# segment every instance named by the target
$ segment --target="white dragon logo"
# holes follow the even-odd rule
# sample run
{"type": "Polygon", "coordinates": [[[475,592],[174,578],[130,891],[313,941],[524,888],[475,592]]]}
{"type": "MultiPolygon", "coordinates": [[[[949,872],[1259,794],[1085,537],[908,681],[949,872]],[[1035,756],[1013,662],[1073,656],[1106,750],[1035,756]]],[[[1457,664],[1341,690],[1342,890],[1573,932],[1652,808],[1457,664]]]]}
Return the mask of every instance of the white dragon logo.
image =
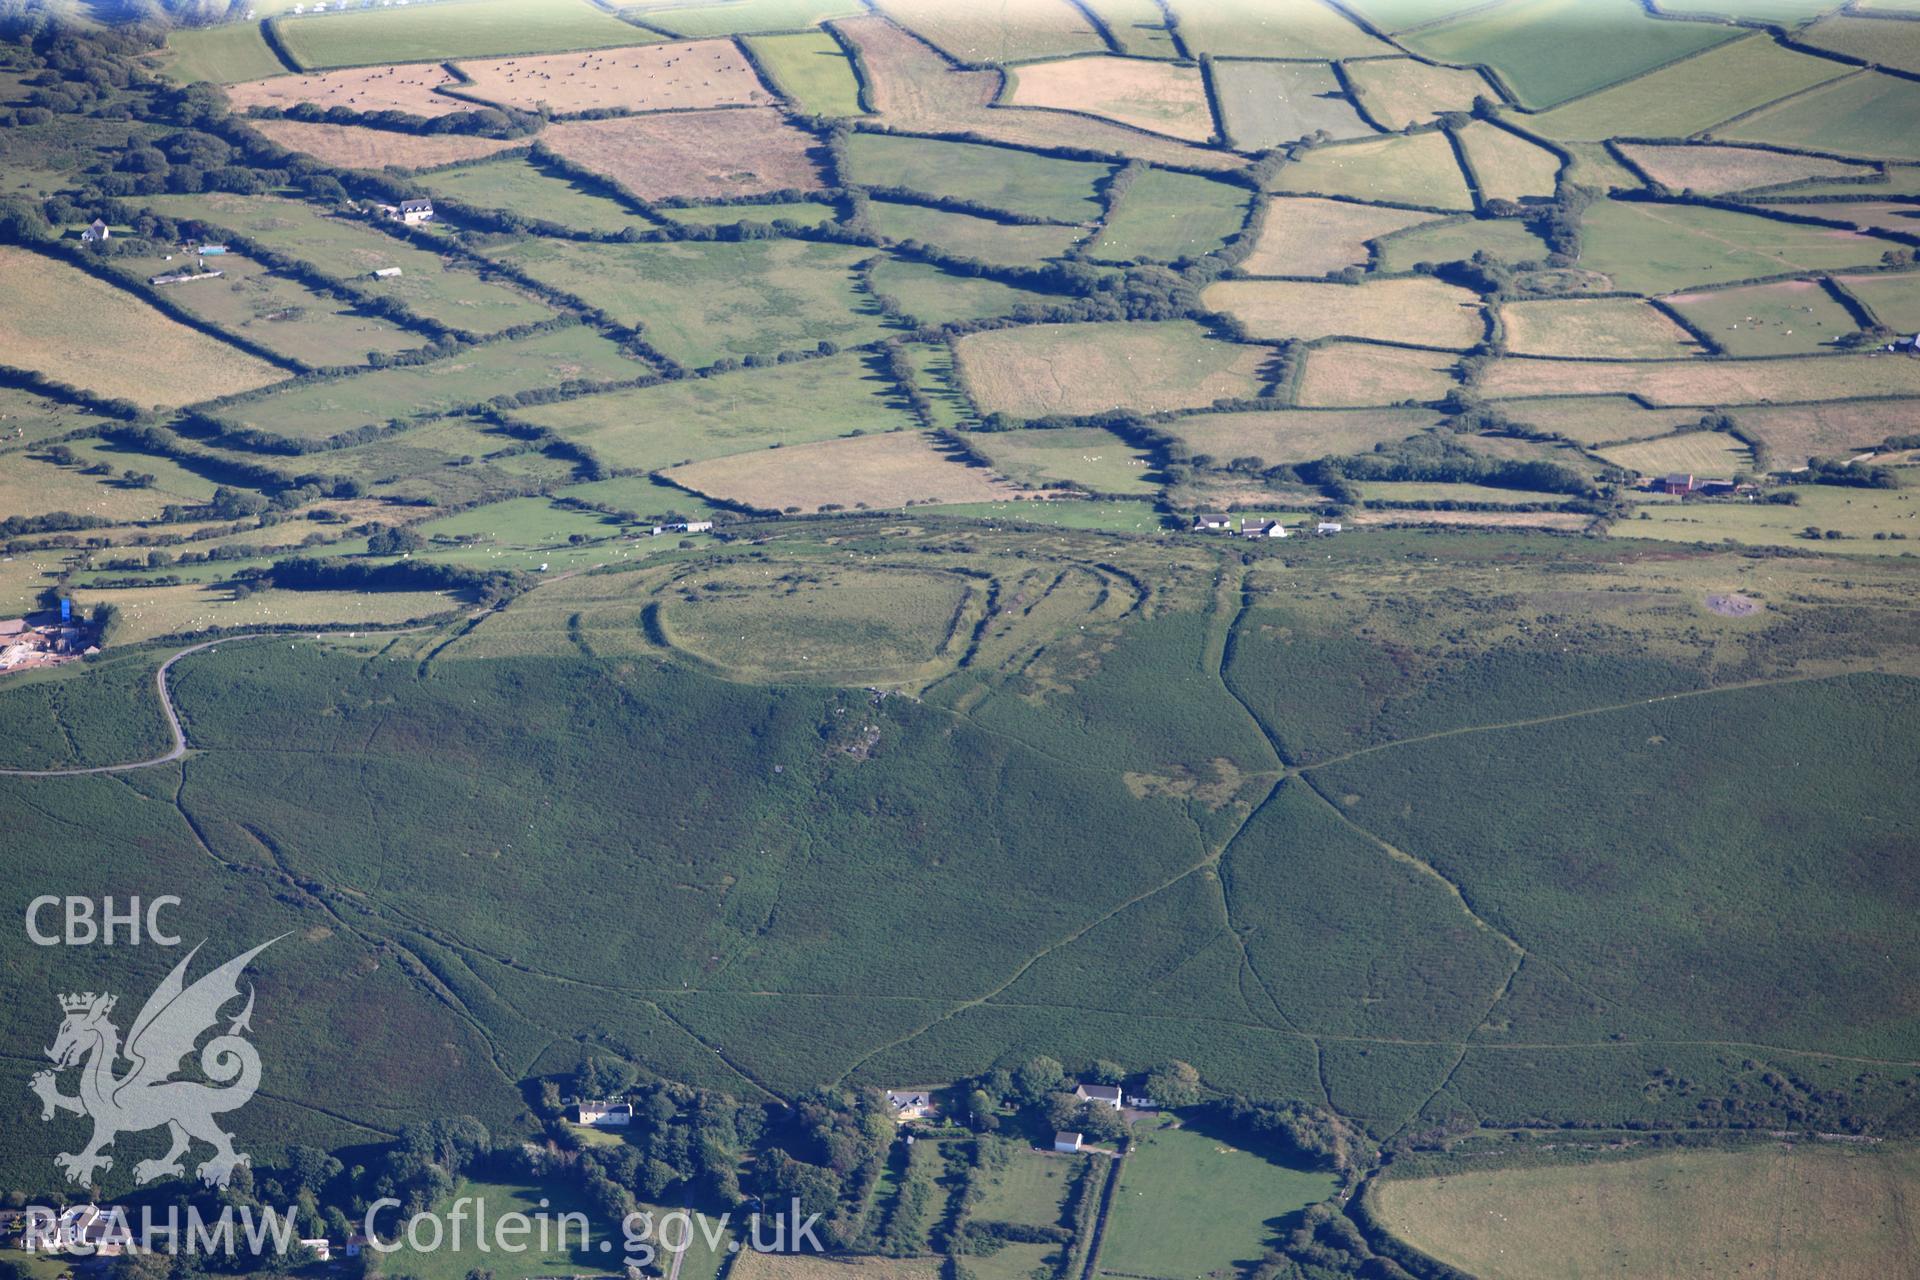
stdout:
{"type": "Polygon", "coordinates": [[[90,1185],[97,1170],[111,1170],[112,1158],[101,1153],[120,1134],[167,1126],[172,1144],[165,1157],[140,1161],[134,1168],[138,1184],[185,1173],[180,1160],[195,1139],[213,1146],[214,1154],[197,1168],[198,1177],[211,1186],[226,1186],[236,1166],[251,1163],[214,1119],[249,1102],[260,1084],[261,1068],[257,1049],[239,1034],[250,1029],[254,993],[249,986],[246,1005],[224,1033],[210,1040],[199,1052],[199,1069],[212,1083],[174,1078],[202,1034],[218,1022],[221,1008],[241,995],[237,980],[247,964],[278,937],[235,958],[187,986],[184,974],[200,947],[195,947],[162,981],[136,1017],[122,1050],[119,1030],[108,1018],[118,998],[90,992],[60,997],[65,1018],[47,1055],[57,1066],[34,1074],[29,1087],[41,1098],[43,1122],[63,1111],[92,1117],[95,1132],[82,1151],[57,1155],[54,1162],[75,1184],[90,1185]],[[78,1097],[60,1094],[55,1072],[81,1066],[78,1097]],[[124,1074],[115,1074],[122,1056],[131,1064],[124,1074]]]}

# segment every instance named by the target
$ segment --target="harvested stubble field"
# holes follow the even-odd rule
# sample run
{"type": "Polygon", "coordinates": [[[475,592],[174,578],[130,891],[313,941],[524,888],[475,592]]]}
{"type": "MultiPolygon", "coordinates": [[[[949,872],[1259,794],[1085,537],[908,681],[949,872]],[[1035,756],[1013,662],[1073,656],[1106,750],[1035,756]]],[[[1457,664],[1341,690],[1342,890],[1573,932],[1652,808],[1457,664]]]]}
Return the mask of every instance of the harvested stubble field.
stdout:
{"type": "Polygon", "coordinates": [[[1456,358],[1449,354],[1352,342],[1335,342],[1309,349],[1300,372],[1294,399],[1302,407],[1365,407],[1441,400],[1459,385],[1455,372],[1456,358]]]}
{"type": "Polygon", "coordinates": [[[421,135],[349,125],[281,119],[252,121],[251,126],[277,145],[310,155],[325,164],[338,167],[377,170],[391,165],[406,169],[426,169],[484,158],[510,149],[527,147],[528,139],[505,139],[455,135],[421,135]]]}
{"type": "Polygon", "coordinates": [[[1751,470],[1753,463],[1752,452],[1729,434],[1709,431],[1693,431],[1644,442],[1616,446],[1602,451],[1600,455],[1611,463],[1644,476],[1690,473],[1703,477],[1729,477],[1737,471],[1751,470]]]}
{"type": "Polygon", "coordinates": [[[1516,201],[1550,198],[1556,190],[1561,161],[1557,155],[1509,131],[1477,119],[1460,132],[1460,138],[1478,181],[1483,198],[1516,201]]]}
{"type": "Polygon", "coordinates": [[[905,507],[910,504],[991,502],[1016,496],[1018,487],[993,478],[991,471],[956,460],[924,433],[905,431],[819,442],[728,456],[675,468],[661,473],[675,484],[722,501],[771,510],[817,511],[832,505],[848,509],[905,507]]]}
{"type": "Polygon", "coordinates": [[[1584,1260],[1606,1258],[1610,1269],[1647,1280],[1761,1272],[1785,1280],[1883,1280],[1914,1275],[1915,1242],[1907,1211],[1920,1184],[1920,1159],[1912,1148],[1854,1149],[1841,1145],[1779,1144],[1732,1151],[1672,1152],[1635,1158],[1499,1169],[1470,1169],[1436,1178],[1386,1180],[1372,1193],[1378,1214],[1390,1230],[1424,1252],[1489,1280],[1569,1280],[1587,1273],[1584,1260]]]}
{"type": "Polygon", "coordinates": [[[1775,466],[1797,466],[1814,456],[1846,456],[1869,450],[1889,438],[1920,433],[1920,403],[1912,400],[1844,402],[1831,404],[1741,408],[1736,415],[1740,425],[1763,441],[1775,466]]]}
{"type": "Polygon", "coordinates": [[[462,88],[466,94],[500,106],[563,113],[619,106],[640,112],[771,104],[773,99],[730,39],[685,43],[659,44],[536,57],[503,58],[457,64],[471,82],[462,88]]]}
{"type": "Polygon", "coordinates": [[[1782,403],[1920,394],[1920,360],[1894,356],[1855,355],[1775,359],[1701,360],[1666,362],[1555,361],[1514,357],[1492,362],[1477,385],[1482,395],[1493,398],[1557,395],[1638,395],[1654,405],[1701,406],[1782,403]]]}
{"type": "Polygon", "coordinates": [[[1788,50],[1761,35],[1735,40],[1626,84],[1584,97],[1548,112],[1528,118],[1528,128],[1553,139],[1591,140],[1609,137],[1686,137],[1773,101],[1846,74],[1845,66],[1832,60],[1788,50]]]}
{"type": "Polygon", "coordinates": [[[66,263],[12,246],[0,246],[0,347],[5,363],[85,388],[103,397],[129,399],[145,408],[156,404],[183,405],[261,387],[288,377],[288,372],[206,335],[144,304],[135,296],[66,263]]]}
{"type": "Polygon", "coordinates": [[[1519,355],[1630,359],[1674,358],[1699,354],[1702,348],[1688,331],[1663,312],[1643,300],[1623,298],[1545,299],[1508,304],[1500,310],[1510,352],[1519,355]]]}
{"type": "Polygon", "coordinates": [[[867,297],[856,290],[855,266],[873,253],[860,247],[782,239],[733,242],[688,242],[610,246],[550,240],[513,245],[499,255],[532,277],[599,307],[623,322],[644,325],[649,342],[675,360],[703,368],[719,359],[811,349],[824,339],[846,347],[875,340],[892,327],[867,297]]]}
{"type": "Polygon", "coordinates": [[[1392,53],[1392,48],[1328,6],[1307,0],[1173,0],[1169,7],[1177,21],[1180,35],[1194,56],[1275,58],[1321,60],[1360,57],[1392,53]]]}
{"type": "Polygon", "coordinates": [[[763,194],[785,190],[819,190],[823,185],[813,136],[787,122],[777,109],[736,108],[589,121],[569,121],[548,127],[541,139],[555,153],[611,179],[644,199],[679,196],[705,198],[763,194]]]}
{"type": "Polygon", "coordinates": [[[976,64],[1035,59],[1067,54],[1105,51],[1105,42],[1084,14],[1068,0],[1023,0],[1016,4],[988,5],[956,5],[947,0],[877,0],[878,10],[960,62],[976,64]]]}
{"type": "Polygon", "coordinates": [[[978,410],[1032,417],[1055,413],[1090,414],[1121,407],[1147,412],[1205,407],[1220,398],[1255,396],[1261,385],[1261,370],[1272,354],[1264,348],[1216,341],[1188,320],[1163,322],[1027,326],[965,335],[954,344],[961,378],[978,410]]]}
{"type": "Polygon", "coordinates": [[[233,108],[240,113],[255,107],[286,108],[305,103],[323,108],[340,107],[359,112],[393,110],[426,118],[475,109],[475,105],[436,91],[442,88],[460,88],[461,80],[437,62],[387,65],[316,73],[284,74],[228,86],[226,92],[233,108]]]}
{"type": "Polygon", "coordinates": [[[1368,241],[1433,220],[1431,214],[1308,197],[1276,198],[1269,202],[1253,250],[1240,266],[1250,276],[1321,276],[1353,266],[1366,266],[1369,256],[1368,241]]]}
{"type": "Polygon", "coordinates": [[[737,1280],[936,1280],[941,1272],[940,1260],[932,1258],[895,1259],[868,1257],[853,1260],[795,1255],[780,1255],[743,1250],[731,1274],[737,1280]]]}
{"type": "Polygon", "coordinates": [[[1134,127],[1204,144],[1216,132],[1200,70],[1146,59],[1094,56],[1020,65],[1010,70],[1011,102],[1016,106],[1049,108],[1097,115],[1134,127]]]}
{"type": "Polygon", "coordinates": [[[913,418],[896,403],[897,391],[858,355],[849,353],[834,357],[724,375],[682,380],[516,410],[513,416],[585,444],[609,466],[620,469],[654,470],[680,463],[821,440],[855,431],[875,434],[912,426],[913,418]]]}
{"type": "Polygon", "coordinates": [[[1228,169],[1244,165],[1244,158],[1092,119],[1044,111],[993,107],[1003,82],[999,72],[956,70],[927,44],[879,17],[860,17],[834,24],[862,51],[871,101],[882,122],[896,129],[944,133],[962,131],[1017,145],[1053,148],[1065,146],[1201,169],[1228,169]]]}
{"type": "Polygon", "coordinates": [[[1428,410],[1383,408],[1352,410],[1277,410],[1194,414],[1160,425],[1157,429],[1182,441],[1196,455],[1208,455],[1217,465],[1245,457],[1257,457],[1267,466],[1310,461],[1324,456],[1366,453],[1376,445],[1405,439],[1437,424],[1440,416],[1428,410]]]}
{"type": "Polygon", "coordinates": [[[1359,93],[1367,114],[1390,130],[1427,122],[1443,112],[1470,110],[1475,98],[1491,93],[1491,86],[1480,72],[1470,69],[1431,65],[1404,58],[1365,59],[1346,64],[1345,72],[1359,93]]]}
{"type": "Polygon", "coordinates": [[[1310,340],[1328,337],[1369,339],[1461,350],[1479,342],[1486,330],[1478,295],[1430,277],[1367,281],[1356,285],[1285,281],[1221,281],[1202,291],[1203,305],[1236,317],[1257,340],[1310,340]]]}
{"type": "Polygon", "coordinates": [[[108,604],[118,609],[121,644],[135,644],[152,638],[219,628],[241,631],[249,627],[344,624],[395,625],[447,612],[460,604],[452,595],[422,592],[260,591],[237,601],[225,585],[183,585],[158,587],[92,588],[86,594],[89,604],[108,604]]]}
{"type": "Polygon", "coordinates": [[[1858,330],[1853,316],[1820,284],[1813,281],[1787,281],[1771,284],[1669,296],[1665,301],[1734,356],[1757,356],[1808,354],[1831,348],[1835,341],[1858,330]]]}
{"type": "Polygon", "coordinates": [[[844,48],[826,32],[811,31],[753,37],[744,41],[758,64],[766,69],[778,90],[802,112],[827,117],[842,117],[862,114],[858,82],[844,48]]]}
{"type": "Polygon", "coordinates": [[[1793,215],[1810,216],[1852,224],[1856,229],[1864,231],[1891,231],[1911,236],[1920,235],[1920,205],[1894,201],[1820,202],[1815,204],[1781,201],[1777,202],[1758,202],[1760,206],[1793,215]]]}
{"type": "Polygon", "coordinates": [[[1219,59],[1211,67],[1227,134],[1237,148],[1248,149],[1268,148],[1323,131],[1336,139],[1372,136],[1375,132],[1359,115],[1330,66],[1317,63],[1291,63],[1219,59]]]}
{"type": "Polygon", "coordinates": [[[1812,179],[1866,177],[1875,171],[1869,166],[1844,161],[1751,147],[1698,144],[1665,145],[1622,143],[1619,150],[1656,181],[1676,192],[1689,189],[1709,195],[1746,191],[1812,179]]]}
{"type": "Polygon", "coordinates": [[[1311,150],[1300,160],[1283,166],[1269,189],[1277,193],[1287,192],[1341,196],[1447,210],[1470,210],[1474,204],[1451,145],[1442,133],[1437,132],[1332,145],[1311,150]]]}
{"type": "Polygon", "coordinates": [[[1005,224],[978,217],[916,205],[875,200],[868,205],[868,220],[876,232],[893,240],[914,241],[935,245],[961,256],[1001,264],[1027,266],[1063,254],[1087,232],[1075,226],[1005,224]]]}

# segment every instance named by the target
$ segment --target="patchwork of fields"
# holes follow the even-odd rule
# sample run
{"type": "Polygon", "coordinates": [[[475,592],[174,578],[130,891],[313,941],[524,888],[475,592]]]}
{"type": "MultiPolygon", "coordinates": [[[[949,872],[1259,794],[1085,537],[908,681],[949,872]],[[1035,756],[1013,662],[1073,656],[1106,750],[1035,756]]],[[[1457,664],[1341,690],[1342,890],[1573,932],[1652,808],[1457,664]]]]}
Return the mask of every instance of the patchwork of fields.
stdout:
{"type": "MultiPolygon", "coordinates": [[[[362,1171],[422,1121],[475,1117],[501,1155],[469,1168],[436,1149],[417,1195],[651,1210],[811,1195],[839,1233],[834,1258],[689,1253],[676,1280],[1229,1280],[1346,1275],[1901,1274],[1920,1091],[1910,765],[1920,722],[1913,541],[1920,536],[1920,71],[1907,7],[1566,0],[1040,0],[969,6],[942,0],[458,0],[313,11],[270,0],[248,16],[127,42],[48,30],[0,43],[0,611],[35,621],[72,602],[90,659],[0,674],[0,809],[17,853],[0,905],[20,913],[38,892],[183,894],[178,927],[216,952],[268,936],[255,1034],[271,1078],[234,1126],[268,1180],[320,1147],[362,1171]],[[1054,1096],[1073,1077],[1175,1091],[1168,1107],[1091,1120],[1054,1096]],[[559,1097],[635,1088],[651,1101],[626,1135],[561,1125],[559,1097]],[[933,1087],[949,1123],[897,1147],[875,1089],[933,1087]],[[1092,1150],[1052,1149],[1079,1122],[1092,1150]]],[[[53,1187],[25,1051],[0,1056],[0,1187],[53,1187]]],[[[8,950],[20,990],[150,988],[165,959],[8,950]]],[[[460,1280],[487,1258],[408,1255],[420,1280],[460,1280]]],[[[37,994],[7,1013],[18,1044],[47,1042],[37,994]]],[[[560,1247],[540,1267],[600,1272],[602,1259],[560,1247]]],[[[109,1197],[131,1189],[132,1158],[98,1178],[109,1197]]]]}

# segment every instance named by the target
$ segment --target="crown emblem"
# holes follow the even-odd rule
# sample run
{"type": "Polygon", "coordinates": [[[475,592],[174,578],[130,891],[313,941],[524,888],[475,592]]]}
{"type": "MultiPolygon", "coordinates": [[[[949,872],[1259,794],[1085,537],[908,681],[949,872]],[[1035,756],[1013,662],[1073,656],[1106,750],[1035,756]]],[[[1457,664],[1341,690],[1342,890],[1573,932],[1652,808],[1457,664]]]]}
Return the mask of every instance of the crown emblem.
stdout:
{"type": "MultiPolygon", "coordinates": [[[[96,999],[95,993],[87,992],[62,995],[60,1001],[63,1011],[70,1013],[87,1012],[92,1008],[96,999]]],[[[99,1010],[102,1015],[112,1010],[117,998],[109,995],[100,998],[104,1001],[99,1010]]]]}

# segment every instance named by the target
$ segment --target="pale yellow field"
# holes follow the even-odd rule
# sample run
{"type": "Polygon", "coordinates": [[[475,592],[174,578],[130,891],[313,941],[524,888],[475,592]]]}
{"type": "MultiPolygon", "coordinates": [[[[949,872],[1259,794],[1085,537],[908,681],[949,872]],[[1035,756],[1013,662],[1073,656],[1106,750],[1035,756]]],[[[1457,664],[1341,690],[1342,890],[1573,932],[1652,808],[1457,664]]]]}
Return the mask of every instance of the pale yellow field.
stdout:
{"type": "Polygon", "coordinates": [[[779,112],[768,107],[667,113],[648,116],[559,123],[542,132],[542,141],[559,155],[617,181],[643,199],[672,196],[717,197],[759,194],[788,189],[819,190],[823,179],[810,153],[815,139],[787,122],[779,112]]]}
{"type": "Polygon", "coordinates": [[[1487,1280],[1566,1280],[1603,1274],[1643,1280],[1754,1276],[1777,1280],[1907,1280],[1920,1275],[1920,1232],[1912,1208],[1920,1189],[1920,1159],[1910,1147],[1884,1151],[1807,1145],[1734,1152],[1671,1153],[1624,1161],[1464,1173],[1441,1178],[1383,1182],[1375,1193],[1377,1210],[1389,1230],[1422,1251],[1487,1280]]]}
{"type": "Polygon", "coordinates": [[[467,135],[420,135],[355,126],[281,119],[251,121],[251,126],[281,147],[311,155],[329,165],[347,168],[379,169],[391,165],[410,169],[427,168],[477,159],[505,150],[528,145],[528,139],[498,139],[467,135]]]}
{"type": "Polygon", "coordinates": [[[1735,415],[1740,425],[1765,443],[1774,466],[1799,466],[1813,456],[1843,457],[1866,451],[1889,437],[1920,433],[1920,400],[1844,402],[1825,405],[1802,405],[1740,409],[1735,415]]]}
{"type": "Polygon", "coordinates": [[[1358,91],[1368,114],[1390,130],[1400,130],[1414,124],[1426,123],[1443,112],[1469,110],[1477,96],[1492,96],[1492,88],[1478,71],[1461,68],[1432,66],[1404,58],[1383,58],[1349,62],[1344,69],[1358,91]]]}
{"type": "Polygon", "coordinates": [[[1593,516],[1575,512],[1437,511],[1383,509],[1354,512],[1343,518],[1348,527],[1437,526],[1476,528],[1539,528],[1566,531],[1580,530],[1593,522],[1593,516]]]}
{"type": "Polygon", "coordinates": [[[547,56],[504,58],[458,63],[471,82],[463,92],[501,106],[566,113],[601,107],[623,107],[641,111],[772,104],[773,99],[730,39],[623,47],[547,56]]]}
{"type": "Polygon", "coordinates": [[[1555,192],[1560,160],[1555,154],[1508,131],[1477,119],[1460,132],[1461,139],[1485,198],[1519,201],[1529,198],[1548,198],[1555,192]]]}
{"type": "Polygon", "coordinates": [[[1693,431],[1659,439],[1617,446],[1599,451],[1599,455],[1614,464],[1644,476],[1689,473],[1705,478],[1727,478],[1737,471],[1749,471],[1754,467],[1750,451],[1731,435],[1710,431],[1693,431]]]}
{"type": "Polygon", "coordinates": [[[1100,116],[1125,124],[1196,142],[1205,142],[1216,132],[1200,70],[1142,59],[1097,56],[1021,65],[1012,70],[1012,101],[1017,105],[1077,111],[1100,116]]]}
{"type": "MultiPolygon", "coordinates": [[[[1559,434],[1582,445],[1598,445],[1659,436],[1698,422],[1702,412],[1697,409],[1645,409],[1624,396],[1604,397],[1568,397],[1503,401],[1497,408],[1514,421],[1559,434]]],[[[1742,410],[1741,419],[1745,423],[1748,411],[1742,410]]]]}
{"type": "Polygon", "coordinates": [[[1676,192],[1690,188],[1702,194],[1718,194],[1753,189],[1813,178],[1865,177],[1872,172],[1869,166],[1812,156],[1802,156],[1747,147],[1708,145],[1657,145],[1622,143],[1619,149],[1650,176],[1676,192]]]}
{"type": "Polygon", "coordinates": [[[1001,501],[1020,493],[1015,485],[994,479],[988,469],[965,465],[937,447],[931,437],[919,432],[894,432],[737,454],[669,469],[661,473],[676,484],[714,498],[769,510],[815,512],[832,503],[847,509],[903,507],[917,504],[1001,501]]]}
{"type": "Polygon", "coordinates": [[[323,108],[338,106],[361,112],[391,110],[431,117],[474,108],[474,104],[435,92],[442,87],[457,88],[461,82],[443,66],[435,63],[414,63],[279,76],[227,86],[226,92],[236,113],[257,106],[288,107],[307,102],[323,108]]]}
{"type": "Polygon", "coordinates": [[[949,0],[879,0],[877,8],[891,19],[957,59],[969,63],[994,62],[1101,50],[1106,46],[1085,15],[1067,0],[1020,0],[1016,3],[956,4],[949,0]]]}
{"type": "Polygon", "coordinates": [[[1202,291],[1203,305],[1238,318],[1252,335],[1262,340],[1313,339],[1334,336],[1381,340],[1462,350],[1480,341],[1486,331],[1478,295],[1429,277],[1369,281],[1358,285],[1280,281],[1222,280],[1202,291]]]}
{"type": "Polygon", "coordinates": [[[1449,210],[1472,210],[1472,199],[1450,143],[1440,132],[1324,146],[1309,151],[1301,160],[1282,166],[1271,186],[1271,191],[1339,195],[1449,210]]]}
{"type": "Polygon", "coordinates": [[[1354,410],[1278,410],[1196,414],[1161,425],[1158,429],[1185,442],[1194,453],[1209,455],[1221,464],[1246,456],[1257,457],[1268,466],[1307,461],[1329,455],[1361,453],[1380,443],[1402,440],[1436,424],[1440,415],[1428,410],[1387,408],[1354,410]]]}
{"type": "Polygon", "coordinates": [[[979,411],[1035,416],[1051,413],[1088,414],[1121,407],[1147,412],[1204,407],[1221,398],[1254,396],[1261,386],[1257,375],[1271,353],[1263,348],[1211,340],[1189,321],[1025,326],[965,335],[955,343],[958,370],[979,411]]]}
{"type": "Polygon", "coordinates": [[[1703,360],[1675,363],[1575,362],[1512,358],[1496,361],[1484,372],[1478,388],[1483,396],[1493,398],[1567,394],[1636,394],[1658,405],[1722,405],[1920,394],[1920,360],[1897,356],[1853,355],[1794,359],[1703,360]]]}
{"type": "Polygon", "coordinates": [[[1319,276],[1368,263],[1367,241],[1432,220],[1432,214],[1309,197],[1272,199],[1268,205],[1254,249],[1241,265],[1248,275],[1319,276]]]}
{"type": "Polygon", "coordinates": [[[1645,358],[1679,357],[1697,354],[1701,349],[1692,336],[1669,316],[1642,300],[1619,298],[1541,300],[1506,305],[1500,310],[1510,350],[1515,354],[1576,357],[1645,358]]]}
{"type": "Polygon", "coordinates": [[[963,131],[1018,145],[1050,147],[1070,146],[1162,163],[1209,170],[1237,168],[1246,163],[1244,157],[1134,130],[1096,119],[992,106],[1001,89],[1002,75],[992,70],[957,70],[929,46],[878,15],[839,20],[834,26],[861,50],[871,100],[880,119],[890,127],[910,131],[945,132],[963,131]]]}
{"type": "Polygon", "coordinates": [[[186,584],[178,586],[75,591],[76,607],[90,608],[103,603],[116,605],[121,619],[115,643],[135,643],[163,635],[186,634],[213,628],[242,628],[258,626],[315,626],[333,623],[393,625],[455,609],[461,603],[447,594],[420,592],[263,591],[237,602],[224,587],[186,584]]]}
{"type": "Polygon", "coordinates": [[[732,1280],[936,1280],[942,1272],[937,1258],[896,1258],[864,1257],[856,1260],[793,1254],[772,1254],[743,1249],[730,1274],[732,1280]]]}
{"type": "Polygon", "coordinates": [[[1452,355],[1361,343],[1334,343],[1308,350],[1294,399],[1301,407],[1334,407],[1392,405],[1407,401],[1427,402],[1441,399],[1458,386],[1452,355]]]}
{"type": "Polygon", "coordinates": [[[85,388],[104,397],[128,399],[144,407],[159,404],[180,406],[256,388],[287,378],[285,371],[169,318],[131,295],[65,263],[9,245],[0,250],[0,361],[85,388]]]}

